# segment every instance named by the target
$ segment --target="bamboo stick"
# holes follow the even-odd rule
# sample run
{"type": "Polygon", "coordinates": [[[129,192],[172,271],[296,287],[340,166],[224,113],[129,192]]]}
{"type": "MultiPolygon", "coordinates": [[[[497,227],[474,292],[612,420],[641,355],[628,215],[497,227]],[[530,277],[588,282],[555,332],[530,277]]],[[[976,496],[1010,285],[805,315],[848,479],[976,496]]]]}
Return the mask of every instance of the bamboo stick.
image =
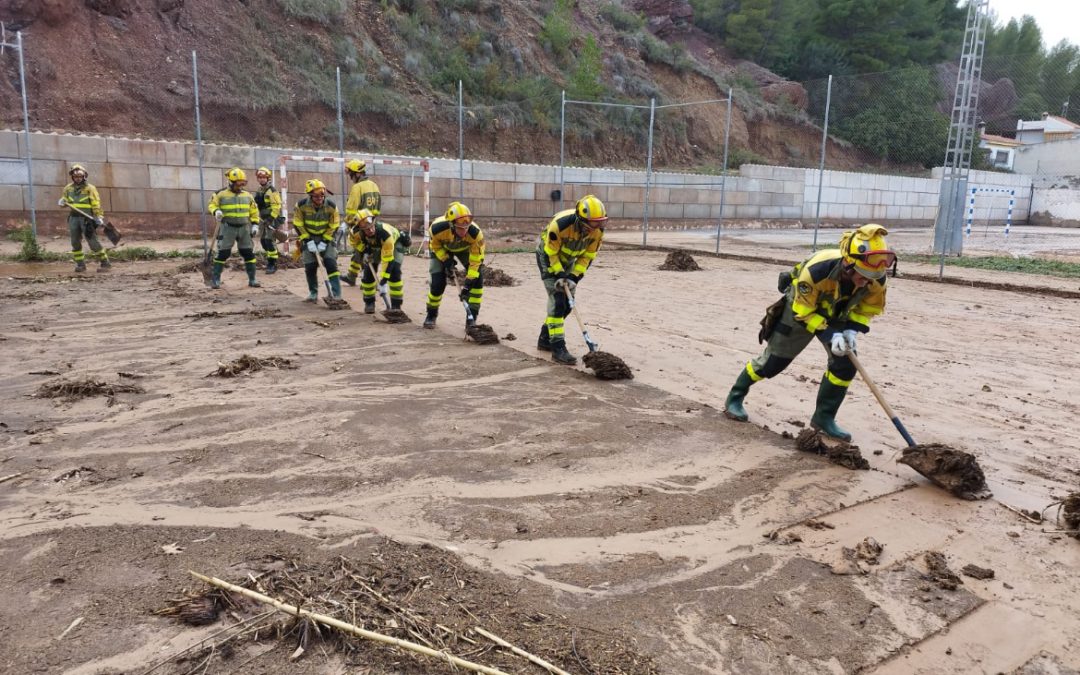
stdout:
{"type": "Polygon", "coordinates": [[[331,617],[293,606],[252,590],[235,585],[216,578],[211,578],[189,570],[190,574],[201,581],[245,596],[271,606],[284,613],[299,617],[305,617],[320,623],[357,636],[437,658],[463,668],[488,675],[509,675],[502,671],[465,660],[445,652],[436,650],[411,642],[367,630],[331,617]]]}
{"type": "Polygon", "coordinates": [[[546,661],[509,643],[495,635],[479,627],[475,627],[474,630],[485,637],[521,656],[538,665],[557,675],[569,675],[571,674],[546,661]]]}
{"type": "Polygon", "coordinates": [[[8,481],[23,475],[27,472],[23,471],[25,472],[20,472],[7,475],[0,478],[0,483],[8,481]]]}

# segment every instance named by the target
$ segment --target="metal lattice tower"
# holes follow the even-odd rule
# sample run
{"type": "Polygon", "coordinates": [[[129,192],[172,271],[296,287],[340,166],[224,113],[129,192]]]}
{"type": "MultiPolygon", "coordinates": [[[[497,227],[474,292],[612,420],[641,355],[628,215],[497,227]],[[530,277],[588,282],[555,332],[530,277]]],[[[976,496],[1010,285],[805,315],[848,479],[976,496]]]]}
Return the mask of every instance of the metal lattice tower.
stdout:
{"type": "Polygon", "coordinates": [[[979,92],[986,31],[989,21],[989,0],[972,0],[969,4],[963,45],[952,106],[950,130],[941,184],[938,215],[935,227],[935,252],[945,255],[959,255],[962,250],[962,228],[963,198],[966,193],[977,120],[979,92]]]}

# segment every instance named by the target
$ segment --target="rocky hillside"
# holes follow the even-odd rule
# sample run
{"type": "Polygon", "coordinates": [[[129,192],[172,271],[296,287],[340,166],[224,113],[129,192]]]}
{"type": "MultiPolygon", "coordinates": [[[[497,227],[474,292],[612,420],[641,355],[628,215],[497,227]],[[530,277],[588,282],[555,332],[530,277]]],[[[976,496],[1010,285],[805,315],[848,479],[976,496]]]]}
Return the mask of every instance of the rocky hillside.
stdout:
{"type": "MultiPolygon", "coordinates": [[[[692,9],[685,0],[637,0],[619,4],[606,0],[452,0],[8,0],[0,6],[0,22],[25,36],[32,127],[37,129],[130,134],[166,138],[194,137],[192,51],[197,50],[204,138],[209,140],[336,147],[335,66],[341,66],[347,149],[364,152],[457,155],[457,81],[465,81],[466,153],[472,158],[547,163],[559,161],[559,92],[585,100],[618,100],[646,105],[653,95],[659,104],[722,98],[734,86],[736,104],[732,125],[732,164],[757,161],[807,166],[816,164],[820,130],[806,119],[807,92],[762,68],[730,57],[721,44],[691,25],[692,9]]],[[[569,107],[567,157],[570,163],[641,167],[644,160],[649,111],[569,107]]],[[[722,104],[663,110],[656,115],[655,166],[715,170],[721,165],[724,115],[722,104]]],[[[21,128],[17,71],[10,52],[0,59],[0,125],[21,128]]],[[[848,147],[830,148],[830,167],[860,167],[864,159],[848,147]]]]}

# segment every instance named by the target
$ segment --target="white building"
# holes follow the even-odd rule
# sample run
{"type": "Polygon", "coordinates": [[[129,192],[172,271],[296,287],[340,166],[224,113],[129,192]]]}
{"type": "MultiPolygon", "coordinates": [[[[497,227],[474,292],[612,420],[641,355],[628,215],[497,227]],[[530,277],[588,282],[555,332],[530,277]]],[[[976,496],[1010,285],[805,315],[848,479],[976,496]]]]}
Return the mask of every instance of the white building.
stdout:
{"type": "Polygon", "coordinates": [[[1073,122],[1063,117],[1043,113],[1042,119],[1037,121],[1018,120],[1017,127],[1016,139],[1022,145],[1029,145],[1059,141],[1076,139],[1080,138],[1080,125],[1073,122]]]}

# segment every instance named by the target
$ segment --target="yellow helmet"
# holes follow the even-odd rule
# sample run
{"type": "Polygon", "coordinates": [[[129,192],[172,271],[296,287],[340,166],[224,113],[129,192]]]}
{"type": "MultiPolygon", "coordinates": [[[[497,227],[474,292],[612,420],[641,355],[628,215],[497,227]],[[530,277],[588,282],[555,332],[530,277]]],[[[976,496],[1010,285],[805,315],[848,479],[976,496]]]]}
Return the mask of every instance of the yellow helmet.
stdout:
{"type": "Polygon", "coordinates": [[[257,178],[265,174],[267,177],[272,177],[272,172],[270,168],[265,167],[259,167],[256,172],[256,176],[257,178]]]}
{"type": "Polygon", "coordinates": [[[447,221],[454,222],[462,218],[468,218],[470,223],[472,219],[472,212],[465,204],[455,201],[449,205],[445,214],[445,218],[447,221]]]}
{"type": "Polygon", "coordinates": [[[308,179],[305,184],[305,192],[310,194],[316,190],[320,189],[327,192],[325,184],[321,180],[317,179],[308,179]]]}
{"type": "Polygon", "coordinates": [[[870,279],[880,279],[884,277],[888,268],[896,259],[895,253],[888,249],[885,237],[888,233],[887,229],[881,225],[870,223],[862,226],[855,230],[843,233],[840,240],[840,248],[844,261],[853,266],[858,273],[870,279]]]}
{"type": "Polygon", "coordinates": [[[69,176],[73,177],[76,172],[81,172],[84,178],[88,176],[88,172],[84,166],[80,164],[76,163],[71,166],[69,170],[69,176]]]}
{"type": "Polygon", "coordinates": [[[246,182],[246,174],[242,169],[235,167],[227,171],[225,175],[228,182],[231,183],[239,181],[243,181],[246,182]]]}
{"type": "Polygon", "coordinates": [[[375,213],[369,209],[364,209],[358,210],[357,216],[358,220],[361,224],[369,222],[374,222],[375,213]]]}
{"type": "Polygon", "coordinates": [[[357,159],[353,159],[346,162],[345,167],[347,171],[355,173],[362,173],[366,172],[366,162],[357,159]]]}
{"type": "Polygon", "coordinates": [[[576,209],[577,216],[581,219],[587,221],[604,221],[608,219],[603,202],[593,195],[586,195],[577,202],[576,209]]]}

